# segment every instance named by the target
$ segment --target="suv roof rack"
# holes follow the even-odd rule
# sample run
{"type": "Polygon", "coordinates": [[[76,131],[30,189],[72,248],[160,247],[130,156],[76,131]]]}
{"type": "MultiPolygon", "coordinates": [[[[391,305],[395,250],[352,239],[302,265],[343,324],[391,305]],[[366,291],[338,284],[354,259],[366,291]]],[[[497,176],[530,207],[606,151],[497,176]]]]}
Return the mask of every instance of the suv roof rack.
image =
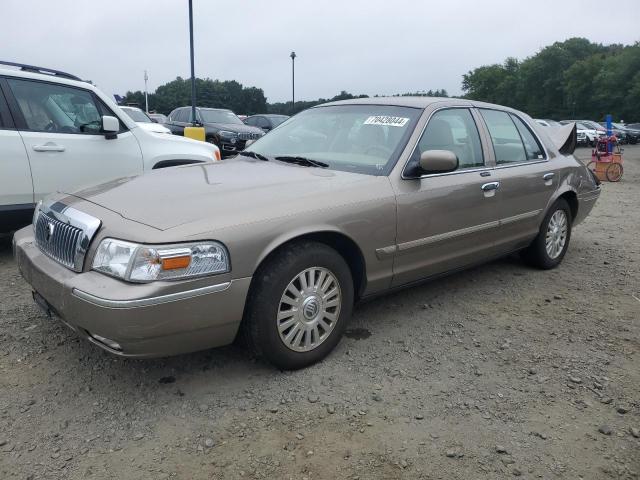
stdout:
{"type": "Polygon", "coordinates": [[[48,68],[24,64],[19,63],[0,60],[0,65],[6,65],[16,67],[23,71],[44,74],[58,77],[65,78],[78,81],[84,81],[76,76],[68,73],[48,68]]]}

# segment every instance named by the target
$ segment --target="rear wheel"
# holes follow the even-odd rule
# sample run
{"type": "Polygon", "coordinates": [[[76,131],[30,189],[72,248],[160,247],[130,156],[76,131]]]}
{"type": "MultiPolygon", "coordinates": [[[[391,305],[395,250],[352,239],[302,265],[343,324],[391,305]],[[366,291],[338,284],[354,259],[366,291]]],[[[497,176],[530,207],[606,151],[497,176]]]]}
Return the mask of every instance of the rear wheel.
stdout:
{"type": "Polygon", "coordinates": [[[621,164],[617,163],[611,163],[607,168],[605,172],[606,177],[608,181],[613,182],[619,182],[623,174],[623,168],[621,164]]]}
{"type": "Polygon", "coordinates": [[[527,249],[523,253],[523,258],[531,265],[543,269],[550,269],[555,267],[560,264],[567,250],[570,241],[572,218],[571,210],[567,202],[563,199],[559,199],[548,211],[543,221],[537,236],[527,249]]]}
{"type": "Polygon", "coordinates": [[[264,357],[281,369],[298,369],[312,364],[324,358],[339,342],[352,311],[354,295],[352,276],[348,266],[342,257],[333,249],[324,244],[313,242],[300,242],[286,247],[279,251],[260,268],[253,280],[241,333],[247,345],[256,355],[264,357]]]}

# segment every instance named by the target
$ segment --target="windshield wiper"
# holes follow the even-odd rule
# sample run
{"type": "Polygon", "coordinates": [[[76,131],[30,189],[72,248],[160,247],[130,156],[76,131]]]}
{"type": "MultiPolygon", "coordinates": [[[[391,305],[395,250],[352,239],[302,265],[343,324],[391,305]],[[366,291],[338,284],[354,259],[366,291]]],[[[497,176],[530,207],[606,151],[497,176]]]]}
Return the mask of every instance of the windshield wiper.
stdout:
{"type": "Polygon", "coordinates": [[[316,167],[325,168],[329,167],[329,164],[316,160],[310,159],[306,157],[298,156],[276,156],[275,159],[283,162],[292,163],[303,166],[309,166],[316,167]]]}
{"type": "Polygon", "coordinates": [[[248,157],[264,161],[269,161],[269,158],[261,154],[251,151],[242,151],[237,154],[239,155],[248,157]]]}

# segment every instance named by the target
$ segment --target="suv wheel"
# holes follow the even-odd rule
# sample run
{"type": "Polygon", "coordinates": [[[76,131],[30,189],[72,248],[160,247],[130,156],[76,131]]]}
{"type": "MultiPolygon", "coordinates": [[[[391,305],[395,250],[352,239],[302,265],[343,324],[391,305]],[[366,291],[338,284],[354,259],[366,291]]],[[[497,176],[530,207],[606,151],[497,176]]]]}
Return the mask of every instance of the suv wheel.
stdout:
{"type": "Polygon", "coordinates": [[[348,266],[342,257],[333,249],[324,244],[313,242],[301,242],[289,246],[278,252],[259,269],[252,283],[241,334],[251,350],[258,356],[263,356],[277,367],[284,369],[298,369],[312,364],[324,358],[339,342],[352,311],[354,297],[352,277],[348,266]]]}

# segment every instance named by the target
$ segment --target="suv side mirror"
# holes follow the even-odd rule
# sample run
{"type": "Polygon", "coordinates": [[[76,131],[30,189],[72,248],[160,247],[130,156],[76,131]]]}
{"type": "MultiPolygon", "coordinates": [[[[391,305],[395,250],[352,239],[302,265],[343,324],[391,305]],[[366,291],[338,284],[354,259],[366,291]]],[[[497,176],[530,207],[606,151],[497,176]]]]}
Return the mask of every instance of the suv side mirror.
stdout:
{"type": "Polygon", "coordinates": [[[104,115],[102,118],[102,133],[104,133],[106,139],[113,139],[117,138],[117,134],[120,129],[120,122],[116,117],[104,115]]]}
{"type": "Polygon", "coordinates": [[[445,173],[455,171],[459,165],[458,159],[455,153],[447,150],[427,150],[421,154],[419,165],[422,170],[427,173],[445,173]]]}

